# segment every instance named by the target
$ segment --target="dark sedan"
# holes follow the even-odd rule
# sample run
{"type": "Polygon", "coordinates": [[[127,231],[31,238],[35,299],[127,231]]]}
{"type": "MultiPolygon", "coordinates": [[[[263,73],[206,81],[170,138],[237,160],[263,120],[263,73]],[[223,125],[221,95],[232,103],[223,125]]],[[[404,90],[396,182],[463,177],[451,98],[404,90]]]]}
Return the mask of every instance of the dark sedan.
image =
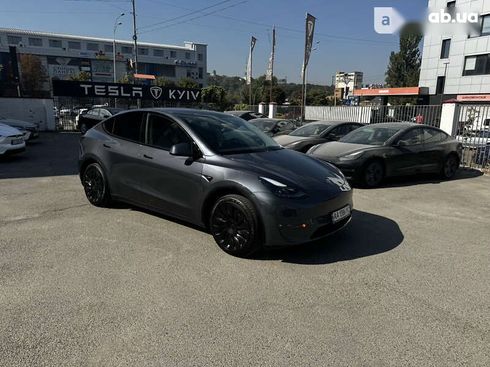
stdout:
{"type": "Polygon", "coordinates": [[[279,136],[273,139],[284,147],[290,149],[305,153],[314,145],[321,144],[330,141],[336,141],[352,131],[364,125],[360,123],[352,122],[337,122],[315,121],[307,124],[295,130],[288,135],[279,136]]]}
{"type": "Polygon", "coordinates": [[[120,108],[102,107],[93,108],[88,110],[84,113],[79,116],[78,123],[78,128],[83,135],[91,128],[96,125],[100,122],[124,110],[120,108]]]}
{"type": "Polygon", "coordinates": [[[283,135],[288,134],[295,130],[295,125],[292,121],[280,119],[260,118],[256,118],[258,119],[254,119],[247,121],[252,124],[265,133],[270,136],[283,135]]]}
{"type": "Polygon", "coordinates": [[[154,210],[208,228],[219,246],[228,253],[241,256],[250,254],[264,245],[275,246],[300,244],[321,238],[344,227],[350,221],[352,208],[352,190],[340,171],[332,165],[293,151],[281,148],[274,140],[240,118],[217,112],[187,109],[141,109],[124,112],[106,120],[82,136],[80,144],[80,176],[88,200],[94,205],[105,206],[112,200],[121,200],[154,210]]]}
{"type": "Polygon", "coordinates": [[[261,118],[267,118],[267,116],[261,113],[252,111],[225,111],[226,114],[229,114],[243,119],[247,121],[254,119],[261,118]]]}
{"type": "Polygon", "coordinates": [[[444,179],[451,179],[458,169],[461,157],[462,145],[440,129],[424,125],[409,123],[383,123],[370,125],[357,129],[338,141],[315,146],[308,151],[309,155],[334,164],[349,178],[358,181],[368,187],[374,187],[380,185],[384,177],[410,175],[421,173],[440,173],[444,179]]]}

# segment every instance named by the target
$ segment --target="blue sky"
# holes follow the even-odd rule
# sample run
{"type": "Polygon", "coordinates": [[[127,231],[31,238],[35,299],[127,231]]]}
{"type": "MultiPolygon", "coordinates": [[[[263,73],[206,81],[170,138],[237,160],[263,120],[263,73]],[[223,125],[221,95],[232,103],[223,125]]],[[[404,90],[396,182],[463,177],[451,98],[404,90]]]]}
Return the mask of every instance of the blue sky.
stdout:
{"type": "MultiPolygon", "coordinates": [[[[317,17],[314,41],[320,41],[311,57],[308,78],[311,83],[330,84],[335,71],[364,71],[364,83],[383,82],[390,51],[398,49],[398,35],[377,35],[373,28],[373,6],[393,6],[407,19],[419,19],[427,5],[427,0],[213,0],[206,1],[190,0],[136,0],[138,25],[140,29],[139,40],[181,45],[185,40],[208,43],[208,72],[216,70],[218,74],[243,76],[247,59],[250,36],[254,35],[258,39],[254,53],[254,76],[264,73],[270,51],[270,36],[272,25],[276,25],[276,52],[275,75],[293,82],[299,82],[304,46],[304,20],[306,11],[317,17]],[[181,16],[206,7],[210,8],[184,17],[181,16]]],[[[1,27],[8,27],[112,38],[113,21],[119,13],[124,12],[123,24],[118,31],[118,38],[131,39],[132,27],[130,12],[131,2],[126,0],[3,0],[0,21],[1,27]]]]}

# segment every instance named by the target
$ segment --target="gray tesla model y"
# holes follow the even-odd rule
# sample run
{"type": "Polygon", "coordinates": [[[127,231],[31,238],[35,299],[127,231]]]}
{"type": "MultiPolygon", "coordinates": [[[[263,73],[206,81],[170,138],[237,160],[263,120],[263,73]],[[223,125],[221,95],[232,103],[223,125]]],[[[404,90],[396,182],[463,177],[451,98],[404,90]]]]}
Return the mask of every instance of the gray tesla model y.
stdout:
{"type": "Polygon", "coordinates": [[[263,246],[279,246],[300,244],[321,238],[345,226],[351,218],[352,204],[352,191],[343,174],[330,164],[291,150],[284,149],[268,136],[244,120],[224,113],[187,109],[139,109],[118,114],[93,127],[81,138],[79,164],[81,181],[88,199],[93,205],[106,206],[113,200],[123,201],[169,215],[208,228],[217,243],[224,251],[237,256],[246,256],[263,246]]]}

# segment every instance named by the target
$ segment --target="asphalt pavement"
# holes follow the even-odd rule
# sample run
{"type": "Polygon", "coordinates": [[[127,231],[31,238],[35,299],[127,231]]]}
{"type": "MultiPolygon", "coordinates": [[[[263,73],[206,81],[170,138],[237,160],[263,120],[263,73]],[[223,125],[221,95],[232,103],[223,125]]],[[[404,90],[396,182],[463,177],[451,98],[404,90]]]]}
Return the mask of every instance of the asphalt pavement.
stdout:
{"type": "Polygon", "coordinates": [[[407,180],[393,180],[380,189],[354,191],[355,211],[351,226],[325,240],[308,246],[263,252],[253,259],[234,258],[221,251],[207,232],[154,213],[123,205],[108,209],[92,207],[86,200],[76,172],[78,134],[45,134],[22,155],[0,160],[0,365],[7,366],[447,366],[490,366],[490,177],[471,171],[460,171],[456,179],[445,182],[431,176],[407,180]]]}

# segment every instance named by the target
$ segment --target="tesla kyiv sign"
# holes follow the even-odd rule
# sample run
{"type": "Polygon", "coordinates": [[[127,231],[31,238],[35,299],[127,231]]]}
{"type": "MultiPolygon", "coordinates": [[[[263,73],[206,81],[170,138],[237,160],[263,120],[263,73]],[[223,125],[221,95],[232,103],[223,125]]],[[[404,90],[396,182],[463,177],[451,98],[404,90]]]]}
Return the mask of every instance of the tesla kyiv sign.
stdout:
{"type": "Polygon", "coordinates": [[[85,97],[105,97],[128,98],[168,101],[193,102],[197,102],[200,100],[201,90],[199,89],[176,88],[140,85],[110,83],[88,82],[53,80],[53,96],[60,96],[85,97]]]}

